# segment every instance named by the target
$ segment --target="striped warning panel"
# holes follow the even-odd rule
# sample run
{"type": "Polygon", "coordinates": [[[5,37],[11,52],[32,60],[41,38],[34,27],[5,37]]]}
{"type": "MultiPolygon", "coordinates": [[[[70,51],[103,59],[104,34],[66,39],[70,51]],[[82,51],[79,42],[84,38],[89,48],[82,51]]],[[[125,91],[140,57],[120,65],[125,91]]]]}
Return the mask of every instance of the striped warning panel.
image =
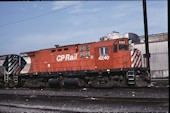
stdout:
{"type": "Polygon", "coordinates": [[[19,74],[21,70],[22,68],[23,70],[23,66],[24,67],[26,63],[24,59],[17,55],[7,55],[4,63],[3,64],[4,68],[5,67],[6,72],[10,75],[11,74],[16,75],[14,74],[19,74]]]}
{"type": "Polygon", "coordinates": [[[15,74],[17,70],[18,70],[20,65],[19,62],[19,57],[14,55],[9,55],[8,58],[8,74],[15,74]]]}
{"type": "Polygon", "coordinates": [[[141,67],[142,65],[142,59],[141,52],[139,50],[135,49],[133,50],[135,51],[131,51],[131,67],[141,67]]]}

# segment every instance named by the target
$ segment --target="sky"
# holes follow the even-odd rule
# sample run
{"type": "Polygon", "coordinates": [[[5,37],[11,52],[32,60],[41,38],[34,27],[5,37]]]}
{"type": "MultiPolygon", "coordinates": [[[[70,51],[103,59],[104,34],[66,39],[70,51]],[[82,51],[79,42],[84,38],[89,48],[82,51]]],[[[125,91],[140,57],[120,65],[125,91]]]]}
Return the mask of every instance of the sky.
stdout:
{"type": "MultiPolygon", "coordinates": [[[[38,1],[30,2],[32,1],[16,2],[0,2],[0,55],[13,54],[18,54],[24,52],[40,50],[41,49],[52,48],[56,47],[53,45],[65,45],[82,43],[95,42],[99,41],[99,38],[104,36],[111,32],[116,31],[122,34],[129,32],[134,33],[138,35],[144,35],[143,12],[143,7],[142,0],[135,1],[131,0],[129,1],[42,1],[38,1]]],[[[168,23],[167,0],[148,0],[147,3],[148,30],[148,34],[154,34],[159,33],[168,32],[168,23]]]]}

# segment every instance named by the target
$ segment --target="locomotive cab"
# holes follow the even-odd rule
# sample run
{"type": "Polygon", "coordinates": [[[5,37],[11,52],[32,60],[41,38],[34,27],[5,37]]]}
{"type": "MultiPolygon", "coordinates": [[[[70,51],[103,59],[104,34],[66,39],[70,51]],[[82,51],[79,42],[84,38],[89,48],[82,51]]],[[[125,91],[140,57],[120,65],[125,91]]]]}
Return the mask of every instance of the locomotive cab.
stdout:
{"type": "Polygon", "coordinates": [[[115,69],[126,68],[130,68],[131,66],[131,61],[129,60],[131,56],[130,55],[129,45],[128,40],[127,38],[122,38],[120,39],[116,39],[112,40],[102,41],[97,44],[95,48],[96,64],[96,68],[99,69],[104,69],[102,68],[109,69],[115,69]]]}

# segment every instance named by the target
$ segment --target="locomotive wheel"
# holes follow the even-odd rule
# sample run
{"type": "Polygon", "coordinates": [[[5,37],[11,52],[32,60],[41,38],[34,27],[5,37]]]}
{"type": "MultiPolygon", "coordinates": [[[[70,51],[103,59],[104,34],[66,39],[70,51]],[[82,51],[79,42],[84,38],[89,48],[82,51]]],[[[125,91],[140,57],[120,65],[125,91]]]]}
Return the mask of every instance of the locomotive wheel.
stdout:
{"type": "Polygon", "coordinates": [[[122,87],[127,87],[127,83],[126,79],[122,79],[124,80],[121,80],[119,86],[122,87]]]}
{"type": "Polygon", "coordinates": [[[58,78],[51,78],[47,81],[49,82],[45,85],[47,85],[51,88],[60,88],[62,85],[62,81],[61,83],[62,79],[58,78]]]}
{"type": "Polygon", "coordinates": [[[140,76],[136,81],[136,87],[148,87],[148,83],[144,78],[140,78],[140,76]]]}
{"type": "Polygon", "coordinates": [[[46,82],[42,79],[38,79],[34,78],[36,79],[26,79],[25,81],[25,85],[24,83],[23,87],[36,88],[42,88],[46,87],[46,82]]]}
{"type": "Polygon", "coordinates": [[[13,88],[17,86],[17,85],[12,79],[10,82],[9,80],[8,86],[9,88],[13,88]]]}
{"type": "Polygon", "coordinates": [[[3,79],[0,79],[0,87],[4,87],[4,83],[3,79]]]}
{"type": "Polygon", "coordinates": [[[86,85],[85,81],[79,78],[64,78],[63,81],[62,85],[65,87],[82,87],[86,86],[86,85]]]}
{"type": "Polygon", "coordinates": [[[114,81],[107,78],[96,78],[94,79],[89,82],[90,86],[94,87],[95,88],[109,88],[113,87],[114,81]]]}

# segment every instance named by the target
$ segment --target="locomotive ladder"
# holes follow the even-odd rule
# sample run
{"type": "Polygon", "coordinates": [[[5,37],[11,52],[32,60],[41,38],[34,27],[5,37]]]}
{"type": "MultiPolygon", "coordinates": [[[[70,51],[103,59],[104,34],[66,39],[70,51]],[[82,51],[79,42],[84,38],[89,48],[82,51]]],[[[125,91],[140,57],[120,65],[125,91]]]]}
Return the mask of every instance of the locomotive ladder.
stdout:
{"type": "Polygon", "coordinates": [[[4,82],[7,83],[9,82],[9,74],[4,72],[4,82]]]}
{"type": "Polygon", "coordinates": [[[9,74],[6,72],[5,67],[2,66],[1,68],[0,66],[1,70],[0,70],[4,78],[3,81],[6,83],[10,82],[9,81],[9,74]]]}
{"type": "Polygon", "coordinates": [[[14,75],[10,76],[7,72],[7,74],[4,73],[4,82],[8,84],[10,80],[11,81],[13,81],[16,85],[18,82],[18,75],[14,75]]]}
{"type": "Polygon", "coordinates": [[[16,83],[17,85],[18,81],[18,75],[13,75],[13,79],[14,83],[16,83]]]}
{"type": "Polygon", "coordinates": [[[134,70],[132,71],[128,71],[127,74],[128,84],[130,85],[134,85],[135,83],[135,74],[134,70]]]}

